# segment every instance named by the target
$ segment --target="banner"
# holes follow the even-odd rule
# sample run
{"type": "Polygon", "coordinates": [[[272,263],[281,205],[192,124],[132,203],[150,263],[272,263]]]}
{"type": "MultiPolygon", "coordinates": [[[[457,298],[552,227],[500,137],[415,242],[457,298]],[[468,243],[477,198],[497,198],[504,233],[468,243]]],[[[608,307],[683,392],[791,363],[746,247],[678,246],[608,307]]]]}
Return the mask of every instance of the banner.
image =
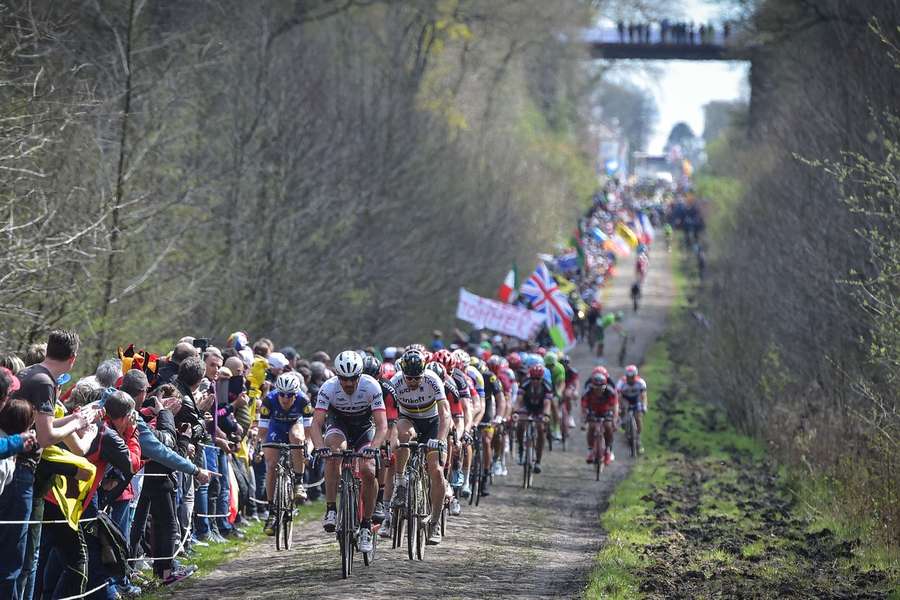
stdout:
{"type": "Polygon", "coordinates": [[[473,324],[478,329],[486,328],[502,334],[510,335],[523,340],[531,339],[539,330],[545,319],[544,314],[478,296],[460,287],[456,317],[473,324]]]}

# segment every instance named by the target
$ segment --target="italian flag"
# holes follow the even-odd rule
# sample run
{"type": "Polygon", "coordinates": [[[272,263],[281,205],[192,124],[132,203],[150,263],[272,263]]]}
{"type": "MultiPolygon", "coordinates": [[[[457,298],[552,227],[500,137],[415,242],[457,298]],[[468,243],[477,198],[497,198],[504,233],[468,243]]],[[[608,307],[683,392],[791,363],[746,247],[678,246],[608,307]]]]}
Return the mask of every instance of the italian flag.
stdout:
{"type": "Polygon", "coordinates": [[[497,296],[499,300],[506,303],[510,303],[514,301],[516,297],[516,291],[519,286],[519,281],[517,268],[515,264],[507,274],[503,282],[498,290],[497,296]]]}

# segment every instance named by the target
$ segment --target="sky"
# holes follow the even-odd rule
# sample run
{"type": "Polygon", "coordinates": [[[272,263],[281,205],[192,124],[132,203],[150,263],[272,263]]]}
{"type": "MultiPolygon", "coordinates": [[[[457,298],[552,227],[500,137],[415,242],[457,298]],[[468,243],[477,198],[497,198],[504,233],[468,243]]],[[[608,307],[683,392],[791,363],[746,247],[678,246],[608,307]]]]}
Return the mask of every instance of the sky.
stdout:
{"type": "MultiPolygon", "coordinates": [[[[674,125],[680,121],[686,121],[697,135],[703,134],[703,105],[713,100],[732,100],[749,97],[749,88],[747,81],[750,63],[707,61],[619,61],[608,76],[615,82],[630,82],[654,95],[659,112],[659,118],[648,148],[650,153],[661,153],[669,133],[674,125]]],[[[702,0],[681,0],[682,10],[686,18],[701,22],[712,20],[717,25],[720,20],[720,9],[702,0]]]]}

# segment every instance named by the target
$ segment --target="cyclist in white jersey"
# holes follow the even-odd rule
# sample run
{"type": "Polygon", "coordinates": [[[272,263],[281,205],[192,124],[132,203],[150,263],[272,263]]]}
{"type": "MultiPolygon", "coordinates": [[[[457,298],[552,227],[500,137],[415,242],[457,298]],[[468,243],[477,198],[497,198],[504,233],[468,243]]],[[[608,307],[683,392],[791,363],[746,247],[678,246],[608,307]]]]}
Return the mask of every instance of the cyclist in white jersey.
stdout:
{"type": "MultiPolygon", "coordinates": [[[[374,378],[362,374],[363,362],[362,357],[354,351],[344,351],[337,356],[334,362],[335,375],[321,385],[317,398],[315,412],[310,429],[310,436],[314,445],[316,455],[323,458],[348,448],[374,456],[384,441],[387,431],[387,421],[381,387],[374,378]]],[[[371,520],[375,505],[378,489],[373,462],[366,460],[359,463],[364,511],[358,548],[362,552],[370,552],[372,548],[371,520]]],[[[340,460],[328,460],[325,468],[326,510],[322,525],[327,532],[334,532],[336,525],[336,505],[337,485],[340,475],[340,460]]]]}
{"type": "MultiPolygon", "coordinates": [[[[441,465],[445,457],[447,437],[451,421],[449,404],[446,398],[443,383],[434,372],[425,369],[425,356],[420,352],[410,349],[399,360],[400,371],[389,381],[394,389],[399,413],[397,425],[398,438],[401,443],[408,442],[415,434],[419,443],[428,443],[427,464],[431,486],[430,492],[432,511],[427,542],[433,546],[441,541],[439,519],[447,486],[441,465]]],[[[409,455],[408,449],[398,449],[396,459],[396,472],[403,474],[409,455]]],[[[395,496],[403,497],[403,489],[406,483],[401,477],[395,492],[395,496]]]]}
{"type": "MultiPolygon", "coordinates": [[[[638,375],[638,369],[636,365],[628,365],[625,369],[625,373],[617,383],[616,390],[623,401],[620,404],[620,411],[623,416],[627,406],[635,407],[635,421],[638,434],[642,433],[642,416],[647,410],[648,399],[647,396],[647,383],[638,375]]],[[[642,446],[638,451],[643,452],[642,446]]]]}

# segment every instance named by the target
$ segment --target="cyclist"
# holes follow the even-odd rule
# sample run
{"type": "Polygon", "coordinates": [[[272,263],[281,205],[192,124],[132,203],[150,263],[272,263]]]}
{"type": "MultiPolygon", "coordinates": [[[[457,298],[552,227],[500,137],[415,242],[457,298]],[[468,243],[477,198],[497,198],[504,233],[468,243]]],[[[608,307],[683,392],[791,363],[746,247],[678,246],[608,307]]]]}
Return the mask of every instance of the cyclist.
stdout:
{"type": "MultiPolygon", "coordinates": [[[[396,405],[394,399],[393,389],[388,381],[382,377],[383,364],[373,355],[366,355],[363,360],[363,373],[375,379],[380,385],[386,409],[386,415],[388,423],[388,430],[387,443],[390,443],[392,437],[396,438],[396,431],[393,426],[396,421],[396,405]]],[[[379,474],[379,488],[372,519],[374,524],[382,524],[386,518],[385,503],[384,499],[386,485],[390,478],[389,468],[382,468],[379,474]]],[[[387,363],[388,370],[393,377],[394,371],[393,366],[387,363]]],[[[387,498],[390,499],[390,493],[387,498]]]]}
{"type": "Polygon", "coordinates": [[[506,403],[501,382],[498,378],[488,367],[485,362],[477,357],[473,356],[469,359],[471,366],[477,370],[484,383],[484,409],[480,423],[486,426],[481,430],[483,450],[482,454],[483,460],[482,466],[484,477],[481,492],[482,496],[489,496],[487,484],[491,468],[493,456],[493,447],[494,425],[502,422],[502,415],[506,409],[506,403]]]}
{"type": "MultiPolygon", "coordinates": [[[[612,451],[613,443],[614,423],[618,406],[618,396],[607,376],[601,372],[595,372],[588,381],[586,390],[581,399],[582,418],[586,422],[602,422],[606,450],[603,459],[606,466],[615,459],[612,451]]],[[[588,451],[587,462],[592,463],[594,458],[593,447],[594,443],[595,427],[589,427],[587,434],[588,451]]]]}
{"type": "MultiPolygon", "coordinates": [[[[541,473],[540,463],[542,456],[545,435],[544,428],[544,417],[550,413],[553,395],[552,385],[545,379],[545,369],[542,363],[534,363],[529,369],[527,379],[519,386],[516,413],[523,413],[537,420],[536,461],[534,468],[535,473],[541,473]]],[[[518,454],[518,464],[524,464],[524,449],[523,445],[524,423],[520,421],[517,428],[518,454]]]]}
{"type": "MultiPolygon", "coordinates": [[[[398,441],[396,423],[399,416],[393,389],[389,382],[397,372],[394,363],[385,361],[380,366],[378,379],[382,386],[383,393],[389,389],[390,393],[384,396],[385,402],[388,432],[383,448],[389,446],[392,450],[396,449],[398,441]]],[[[383,488],[383,496],[379,490],[383,505],[390,506],[393,494],[396,472],[396,456],[392,451],[391,459],[382,470],[383,488]]],[[[391,512],[387,512],[379,532],[382,537],[390,538],[392,534],[391,512]]]]}
{"type": "Polygon", "coordinates": [[[613,313],[606,313],[597,320],[596,334],[595,339],[597,344],[596,355],[602,358],[604,351],[605,334],[607,328],[612,328],[622,335],[623,329],[621,323],[624,319],[624,313],[620,311],[613,313]]]}
{"type": "MultiPolygon", "coordinates": [[[[286,372],[277,377],[273,388],[262,401],[259,414],[259,438],[267,443],[298,444],[305,445],[305,432],[303,424],[304,413],[309,403],[308,397],[303,393],[300,377],[294,372],[286,372]]],[[[265,480],[269,514],[264,527],[265,534],[275,536],[274,519],[276,513],[273,509],[274,479],[280,452],[275,448],[263,448],[266,467],[265,480]]],[[[294,494],[295,503],[306,500],[306,492],[301,482],[305,465],[304,455],[300,449],[295,449],[290,452],[295,475],[294,494]]]]}
{"type": "Polygon", "coordinates": [[[639,301],[641,294],[641,280],[635,280],[631,287],[630,292],[631,297],[633,304],[633,308],[634,312],[638,312],[639,301]]]}
{"type": "MultiPolygon", "coordinates": [[[[626,404],[631,407],[635,408],[635,417],[637,432],[640,435],[642,431],[642,414],[646,412],[648,406],[646,382],[639,375],[637,365],[630,364],[625,369],[625,373],[620,379],[616,386],[616,390],[619,396],[625,401],[621,404],[620,409],[623,415],[626,408],[626,404]]],[[[639,452],[643,453],[643,448],[641,445],[639,452]]]]}
{"type": "Polygon", "coordinates": [[[575,427],[575,424],[572,409],[572,399],[577,397],[577,392],[579,381],[579,376],[578,372],[571,364],[571,360],[568,355],[564,355],[558,360],[565,370],[565,389],[563,399],[568,416],[567,425],[570,430],[575,427]]]}
{"type": "Polygon", "coordinates": [[[550,373],[553,392],[553,400],[551,406],[551,412],[553,428],[552,434],[555,440],[562,440],[560,429],[561,425],[559,417],[559,404],[563,396],[565,389],[565,368],[558,361],[556,350],[547,352],[544,356],[544,365],[550,373]]]}
{"type": "MultiPolygon", "coordinates": [[[[315,449],[314,454],[321,458],[326,458],[334,452],[340,452],[348,448],[375,457],[387,434],[387,422],[383,397],[380,385],[372,377],[363,374],[363,359],[356,351],[349,350],[339,353],[334,362],[335,374],[320,387],[316,403],[316,410],[310,431],[315,449]]],[[[362,484],[361,489],[364,511],[359,539],[359,551],[372,552],[371,524],[378,490],[374,467],[370,461],[364,461],[359,466],[362,484]]],[[[326,508],[322,526],[328,533],[336,530],[336,499],[340,468],[339,461],[332,460],[327,462],[325,470],[326,508]]]]}
{"type": "MultiPolygon", "coordinates": [[[[485,400],[484,380],[480,372],[470,364],[471,359],[468,353],[460,349],[452,353],[457,362],[457,367],[471,380],[470,397],[472,406],[471,415],[471,424],[481,423],[485,408],[485,400]]],[[[471,470],[472,453],[471,448],[467,453],[464,463],[464,481],[461,491],[462,498],[468,498],[471,493],[471,488],[469,478],[471,470]]]]}
{"type": "MultiPolygon", "coordinates": [[[[428,444],[427,465],[430,482],[430,495],[432,512],[429,527],[428,544],[435,545],[441,542],[440,517],[446,489],[446,484],[440,464],[442,456],[446,451],[446,441],[450,424],[450,411],[442,383],[434,372],[425,369],[425,358],[422,352],[416,349],[406,350],[399,362],[400,370],[391,380],[399,412],[397,427],[399,442],[406,443],[415,435],[419,442],[428,444]]],[[[397,452],[396,471],[403,474],[409,455],[409,449],[399,448],[397,452]]],[[[401,477],[395,492],[402,497],[407,482],[401,477]]]]}
{"type": "MultiPolygon", "coordinates": [[[[461,370],[455,368],[455,362],[450,352],[443,349],[436,352],[433,357],[434,362],[429,364],[430,369],[435,370],[432,364],[440,364],[444,370],[444,382],[450,381],[453,387],[445,385],[446,390],[455,389],[457,396],[456,402],[448,393],[453,428],[455,432],[455,446],[448,446],[448,460],[452,468],[449,485],[455,490],[461,488],[464,482],[464,476],[461,469],[462,462],[460,454],[463,440],[466,438],[468,429],[471,425],[470,381],[461,370]]],[[[461,506],[455,494],[450,503],[450,514],[457,517],[461,512],[461,506]]]]}
{"type": "MultiPolygon", "coordinates": [[[[462,424],[464,420],[464,412],[460,393],[455,383],[443,365],[432,358],[426,365],[426,369],[435,373],[443,384],[445,393],[450,409],[450,425],[447,440],[447,461],[444,466],[452,466],[452,457],[455,447],[464,430],[457,428],[458,424],[462,424]]],[[[445,489],[447,496],[450,500],[449,507],[451,514],[460,515],[461,507],[452,490],[452,486],[448,484],[445,489]]]]}
{"type": "MultiPolygon", "coordinates": [[[[504,397],[510,399],[504,403],[504,409],[496,415],[495,419],[499,425],[505,422],[510,416],[513,402],[517,395],[518,385],[514,374],[509,368],[507,360],[499,355],[493,355],[488,360],[486,364],[502,385],[504,397]]],[[[507,476],[507,471],[501,458],[508,447],[508,436],[505,427],[499,427],[499,435],[494,435],[494,460],[491,468],[494,476],[507,476]]]]}

